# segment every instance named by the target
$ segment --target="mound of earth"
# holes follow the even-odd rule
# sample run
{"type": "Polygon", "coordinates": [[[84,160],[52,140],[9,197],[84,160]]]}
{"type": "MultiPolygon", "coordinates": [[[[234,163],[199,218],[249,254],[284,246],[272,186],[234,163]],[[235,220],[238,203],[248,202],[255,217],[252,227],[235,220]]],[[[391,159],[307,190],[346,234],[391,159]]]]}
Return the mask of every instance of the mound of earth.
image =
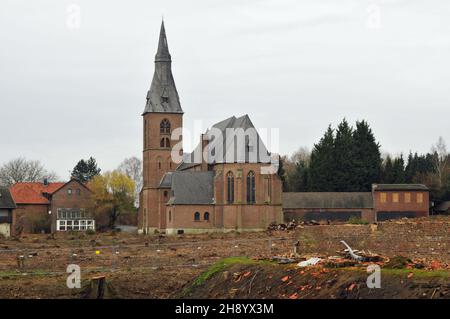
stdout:
{"type": "Polygon", "coordinates": [[[450,300],[450,273],[444,270],[440,271],[434,271],[414,269],[381,269],[381,288],[375,288],[369,289],[366,282],[369,275],[364,268],[358,267],[331,269],[320,266],[316,267],[299,268],[295,265],[281,265],[263,261],[255,261],[244,258],[233,258],[224,260],[213,266],[184,288],[181,298],[212,298],[263,299],[267,298],[304,299],[381,299],[385,298],[416,299],[420,298],[431,299],[445,298],[450,300]]]}

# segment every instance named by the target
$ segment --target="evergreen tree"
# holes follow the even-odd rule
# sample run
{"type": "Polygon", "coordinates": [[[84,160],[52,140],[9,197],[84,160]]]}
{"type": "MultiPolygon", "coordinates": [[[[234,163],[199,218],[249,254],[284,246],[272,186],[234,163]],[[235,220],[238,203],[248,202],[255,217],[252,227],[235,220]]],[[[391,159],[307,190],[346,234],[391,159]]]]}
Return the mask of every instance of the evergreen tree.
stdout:
{"type": "Polygon", "coordinates": [[[333,181],[333,185],[332,190],[340,192],[347,191],[355,191],[359,190],[359,185],[357,185],[357,179],[355,173],[355,164],[359,159],[355,158],[355,146],[353,138],[353,130],[345,119],[338,125],[338,126],[334,143],[333,175],[332,173],[333,181]]]}
{"type": "Polygon", "coordinates": [[[305,161],[300,160],[296,165],[293,178],[293,191],[298,192],[307,192],[309,189],[309,170],[305,161]]]}
{"type": "Polygon", "coordinates": [[[382,177],[381,182],[389,184],[401,184],[406,182],[405,163],[402,155],[393,159],[388,155],[385,161],[383,168],[382,177]]]}
{"type": "Polygon", "coordinates": [[[382,170],[381,183],[390,184],[388,183],[393,183],[394,179],[393,166],[393,162],[389,154],[384,161],[382,170]]]}
{"type": "Polygon", "coordinates": [[[334,144],[334,131],[330,125],[324,135],[318,143],[314,145],[311,155],[309,171],[310,171],[309,188],[310,191],[332,191],[335,189],[334,184],[334,144]]]}
{"type": "Polygon", "coordinates": [[[400,155],[400,157],[395,158],[393,164],[393,173],[394,179],[392,183],[396,183],[398,184],[405,183],[405,165],[403,157],[403,155],[400,155]]]}
{"type": "Polygon", "coordinates": [[[377,143],[371,128],[365,120],[356,122],[356,128],[353,133],[354,153],[353,152],[354,163],[355,185],[358,185],[354,189],[357,191],[371,191],[372,184],[379,182],[381,173],[381,162],[380,145],[377,143]]]}
{"type": "Polygon", "coordinates": [[[84,183],[89,181],[94,177],[100,174],[101,170],[102,169],[98,168],[96,160],[92,157],[90,157],[86,162],[83,158],[78,162],[74,168],[71,173],[72,178],[78,179],[80,181],[84,183]]]}

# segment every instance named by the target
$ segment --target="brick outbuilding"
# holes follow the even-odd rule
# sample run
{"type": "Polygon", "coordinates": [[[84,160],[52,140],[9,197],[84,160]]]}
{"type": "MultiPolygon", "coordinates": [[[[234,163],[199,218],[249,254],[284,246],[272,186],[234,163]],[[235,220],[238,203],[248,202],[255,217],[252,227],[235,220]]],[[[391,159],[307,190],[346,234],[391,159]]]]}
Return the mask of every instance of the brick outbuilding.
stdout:
{"type": "Polygon", "coordinates": [[[423,217],[429,215],[429,190],[425,185],[417,184],[374,184],[372,187],[372,192],[313,192],[283,193],[283,211],[285,221],[295,220],[331,220],[346,221],[352,218],[356,218],[370,222],[381,221],[389,219],[423,217]]]}

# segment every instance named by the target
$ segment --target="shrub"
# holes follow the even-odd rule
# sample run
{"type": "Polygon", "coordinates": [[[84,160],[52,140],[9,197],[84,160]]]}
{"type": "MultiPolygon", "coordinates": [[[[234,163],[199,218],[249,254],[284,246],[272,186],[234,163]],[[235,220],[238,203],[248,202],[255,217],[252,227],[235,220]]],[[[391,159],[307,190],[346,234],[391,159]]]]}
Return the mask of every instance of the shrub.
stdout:
{"type": "Polygon", "coordinates": [[[359,225],[366,225],[370,223],[358,217],[353,216],[349,219],[348,223],[350,224],[359,225]]]}

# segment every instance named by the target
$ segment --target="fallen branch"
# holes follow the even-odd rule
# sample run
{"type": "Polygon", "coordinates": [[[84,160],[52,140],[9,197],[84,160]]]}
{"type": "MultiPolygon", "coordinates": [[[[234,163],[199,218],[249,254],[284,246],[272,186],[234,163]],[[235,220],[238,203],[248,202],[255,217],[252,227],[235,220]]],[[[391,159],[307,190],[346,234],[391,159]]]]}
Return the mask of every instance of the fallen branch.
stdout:
{"type": "Polygon", "coordinates": [[[248,293],[247,295],[249,296],[251,292],[252,284],[255,278],[259,271],[260,270],[256,271],[256,272],[252,278],[249,284],[249,288],[248,293]]]}
{"type": "Polygon", "coordinates": [[[347,248],[350,256],[354,259],[358,261],[364,261],[364,258],[361,256],[355,254],[353,250],[346,242],[342,240],[341,243],[345,245],[347,248]]]}

